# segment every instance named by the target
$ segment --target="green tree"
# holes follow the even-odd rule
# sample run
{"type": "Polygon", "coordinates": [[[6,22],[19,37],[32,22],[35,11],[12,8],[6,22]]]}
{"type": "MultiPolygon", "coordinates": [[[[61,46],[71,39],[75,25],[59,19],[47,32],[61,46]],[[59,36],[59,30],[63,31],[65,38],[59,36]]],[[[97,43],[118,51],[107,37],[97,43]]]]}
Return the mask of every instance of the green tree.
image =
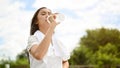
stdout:
{"type": "Polygon", "coordinates": [[[27,57],[26,50],[23,50],[22,52],[18,54],[16,58],[18,59],[16,60],[22,59],[26,59],[27,57]]]}
{"type": "Polygon", "coordinates": [[[16,59],[16,63],[19,64],[28,64],[28,62],[29,64],[27,55],[26,50],[24,50],[19,54],[17,55],[16,59]]]}
{"type": "Polygon", "coordinates": [[[70,61],[69,59],[70,63],[70,64],[74,64],[89,65],[96,65],[100,66],[105,65],[114,67],[114,65],[120,64],[120,31],[116,29],[111,29],[103,28],[99,28],[101,29],[89,30],[85,31],[87,32],[86,35],[85,35],[81,38],[79,43],[79,47],[76,47],[73,52],[70,61]]]}
{"type": "Polygon", "coordinates": [[[26,50],[24,50],[16,56],[16,60],[15,61],[13,60],[8,59],[10,60],[1,60],[0,63],[1,61],[0,65],[0,68],[5,68],[5,64],[10,64],[10,68],[29,68],[29,64],[26,52],[26,50]]]}
{"type": "Polygon", "coordinates": [[[109,43],[113,44],[119,48],[120,46],[120,31],[116,29],[110,29],[100,28],[102,29],[88,30],[87,31],[87,35],[86,35],[81,38],[80,45],[83,45],[89,48],[94,51],[98,50],[99,45],[103,46],[107,44],[108,43],[109,43]]]}

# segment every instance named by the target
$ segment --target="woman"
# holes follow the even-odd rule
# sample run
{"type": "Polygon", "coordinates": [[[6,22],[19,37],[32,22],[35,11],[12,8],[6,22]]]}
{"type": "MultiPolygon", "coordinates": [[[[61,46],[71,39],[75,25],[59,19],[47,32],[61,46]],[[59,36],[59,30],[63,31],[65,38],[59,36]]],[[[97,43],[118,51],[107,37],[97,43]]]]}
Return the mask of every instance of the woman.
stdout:
{"type": "Polygon", "coordinates": [[[59,24],[55,21],[55,14],[52,13],[51,10],[45,7],[41,7],[43,8],[38,9],[34,15],[31,23],[30,37],[28,38],[28,42],[27,51],[29,52],[30,68],[69,68],[69,64],[68,59],[70,58],[69,54],[66,49],[61,43],[60,41],[55,38],[54,31],[55,27],[59,24]],[[48,23],[48,21],[47,17],[50,16],[49,21],[51,23],[48,23]]]}

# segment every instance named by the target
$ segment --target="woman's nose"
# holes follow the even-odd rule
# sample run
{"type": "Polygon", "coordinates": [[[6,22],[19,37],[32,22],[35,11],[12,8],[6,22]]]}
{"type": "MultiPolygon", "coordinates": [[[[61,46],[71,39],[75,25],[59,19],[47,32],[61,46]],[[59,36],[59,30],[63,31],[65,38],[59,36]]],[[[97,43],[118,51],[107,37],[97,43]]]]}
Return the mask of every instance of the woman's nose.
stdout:
{"type": "Polygon", "coordinates": [[[50,15],[46,14],[46,18],[50,15]]]}

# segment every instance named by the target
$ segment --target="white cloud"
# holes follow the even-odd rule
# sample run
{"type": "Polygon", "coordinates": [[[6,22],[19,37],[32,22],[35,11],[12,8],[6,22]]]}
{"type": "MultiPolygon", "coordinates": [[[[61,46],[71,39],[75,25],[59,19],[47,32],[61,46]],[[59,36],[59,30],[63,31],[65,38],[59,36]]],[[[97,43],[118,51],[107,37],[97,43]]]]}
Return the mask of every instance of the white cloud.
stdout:
{"type": "Polygon", "coordinates": [[[36,0],[33,6],[37,8],[39,8],[43,6],[50,7],[48,8],[55,9],[65,8],[74,9],[84,9],[88,7],[88,6],[92,6],[96,3],[100,1],[98,0],[91,0],[93,1],[87,0],[53,0],[55,1],[47,0],[36,0]]]}
{"type": "Polygon", "coordinates": [[[24,4],[21,3],[16,1],[16,2],[11,3],[11,1],[9,0],[3,0],[2,3],[2,5],[0,5],[5,7],[0,7],[0,10],[2,10],[0,14],[0,19],[1,17],[0,22],[1,22],[0,25],[0,32],[1,30],[0,36],[5,39],[3,39],[5,43],[4,44],[0,44],[0,49],[1,53],[0,56],[4,55],[8,55],[7,56],[9,55],[12,59],[14,59],[16,55],[24,49],[26,48],[27,44],[27,40],[29,33],[29,29],[31,17],[33,14],[33,12],[29,11],[24,11],[20,9],[24,7],[24,4]]]}
{"type": "Polygon", "coordinates": [[[12,2],[12,0],[1,0],[0,3],[0,7],[1,5],[0,10],[1,10],[0,17],[4,17],[7,16],[12,13],[19,12],[21,10],[19,9],[23,7],[26,6],[22,3],[15,1],[17,2],[12,2]]]}

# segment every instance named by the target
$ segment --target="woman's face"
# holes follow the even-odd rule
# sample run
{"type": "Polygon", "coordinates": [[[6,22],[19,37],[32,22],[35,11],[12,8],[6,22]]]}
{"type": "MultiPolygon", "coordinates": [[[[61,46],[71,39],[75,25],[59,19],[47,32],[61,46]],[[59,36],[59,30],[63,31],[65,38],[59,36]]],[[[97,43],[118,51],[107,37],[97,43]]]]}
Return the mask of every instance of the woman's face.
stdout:
{"type": "Polygon", "coordinates": [[[47,21],[47,17],[51,14],[51,10],[50,10],[46,8],[42,9],[39,11],[37,18],[38,20],[38,22],[37,22],[39,26],[43,25],[44,26],[49,26],[49,23],[47,21]]]}

